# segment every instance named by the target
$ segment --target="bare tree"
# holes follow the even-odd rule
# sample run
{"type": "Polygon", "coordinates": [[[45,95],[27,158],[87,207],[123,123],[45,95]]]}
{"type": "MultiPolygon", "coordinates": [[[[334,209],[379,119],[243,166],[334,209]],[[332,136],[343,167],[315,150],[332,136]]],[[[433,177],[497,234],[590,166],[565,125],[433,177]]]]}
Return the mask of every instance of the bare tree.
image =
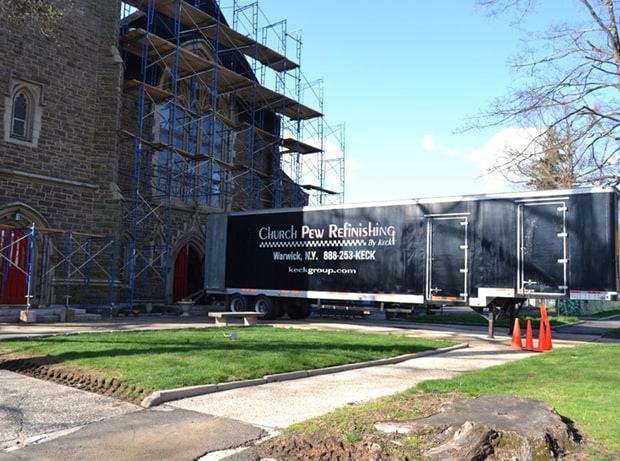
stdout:
{"type": "MultiPolygon", "coordinates": [[[[580,24],[556,24],[543,35],[540,42],[544,47],[543,51],[529,49],[514,60],[514,69],[525,76],[526,85],[511,92],[507,97],[497,99],[489,110],[471,123],[470,128],[508,125],[534,129],[531,141],[524,146],[501,153],[492,171],[502,174],[511,181],[522,183],[529,188],[589,184],[612,185],[620,184],[620,104],[620,39],[615,7],[620,7],[620,0],[571,0],[583,11],[579,16],[580,24]],[[542,181],[540,175],[549,176],[542,181]],[[565,164],[561,169],[559,163],[565,164]]],[[[535,13],[533,9],[540,0],[477,0],[492,14],[507,14],[512,12],[518,20],[535,13]]]]}
{"type": "Polygon", "coordinates": [[[4,20],[16,25],[37,30],[46,36],[51,36],[58,25],[66,15],[67,10],[73,6],[73,0],[57,1],[59,0],[0,0],[0,15],[4,20]]]}

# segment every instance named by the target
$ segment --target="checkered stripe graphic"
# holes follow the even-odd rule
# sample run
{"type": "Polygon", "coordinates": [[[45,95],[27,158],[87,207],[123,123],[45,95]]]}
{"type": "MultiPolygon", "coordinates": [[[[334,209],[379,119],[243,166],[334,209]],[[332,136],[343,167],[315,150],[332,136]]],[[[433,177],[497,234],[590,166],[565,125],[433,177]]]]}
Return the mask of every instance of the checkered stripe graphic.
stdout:
{"type": "Polygon", "coordinates": [[[344,247],[367,246],[366,241],[358,239],[351,239],[347,240],[323,240],[301,241],[264,241],[259,244],[259,248],[309,248],[332,247],[344,247]]]}

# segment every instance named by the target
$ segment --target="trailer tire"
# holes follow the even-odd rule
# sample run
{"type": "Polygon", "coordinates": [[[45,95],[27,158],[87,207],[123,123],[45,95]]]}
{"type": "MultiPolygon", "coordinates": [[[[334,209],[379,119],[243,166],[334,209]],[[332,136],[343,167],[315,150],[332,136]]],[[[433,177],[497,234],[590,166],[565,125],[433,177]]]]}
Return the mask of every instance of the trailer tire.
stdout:
{"type": "Polygon", "coordinates": [[[254,301],[254,311],[258,312],[263,314],[261,318],[265,320],[271,320],[277,318],[279,312],[277,302],[271,298],[267,296],[263,295],[257,295],[254,301]]]}
{"type": "Polygon", "coordinates": [[[234,294],[229,297],[228,303],[228,310],[232,312],[241,312],[247,310],[247,298],[242,295],[238,294],[234,294]]]}
{"type": "Polygon", "coordinates": [[[287,314],[289,318],[296,320],[302,320],[307,318],[311,315],[312,309],[311,304],[301,304],[290,304],[287,309],[287,314]]]}

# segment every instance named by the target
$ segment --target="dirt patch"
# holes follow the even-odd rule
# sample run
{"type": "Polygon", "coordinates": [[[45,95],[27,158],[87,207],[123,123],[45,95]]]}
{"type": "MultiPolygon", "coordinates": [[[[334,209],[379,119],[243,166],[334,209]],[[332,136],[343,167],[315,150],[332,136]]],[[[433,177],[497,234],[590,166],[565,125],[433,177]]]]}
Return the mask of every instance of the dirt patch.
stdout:
{"type": "Polygon", "coordinates": [[[82,390],[123,400],[139,405],[142,400],[152,393],[152,389],[146,389],[126,384],[119,376],[110,376],[110,373],[105,373],[94,370],[86,370],[59,362],[53,357],[24,356],[15,354],[3,354],[0,360],[0,368],[36,378],[53,382],[82,390]]]}
{"type": "MultiPolygon", "coordinates": [[[[572,423],[562,418],[542,405],[531,410],[546,417],[553,416],[553,421],[537,428],[542,436],[528,433],[525,438],[518,431],[510,431],[494,421],[495,426],[477,421],[471,410],[474,399],[467,399],[457,395],[425,394],[405,394],[397,399],[382,399],[378,405],[362,405],[359,410],[354,408],[339,410],[333,414],[306,422],[256,447],[255,451],[260,459],[289,460],[407,460],[461,460],[465,459],[488,460],[527,459],[574,461],[588,459],[584,455],[585,445],[581,435],[572,427],[572,423]],[[467,401],[465,408],[472,418],[452,415],[452,411],[462,406],[467,401]],[[429,423],[438,415],[445,415],[448,420],[429,423]],[[532,456],[533,446],[543,447],[532,456]]],[[[530,430],[529,418],[519,422],[520,414],[506,419],[511,419],[530,430]]],[[[482,401],[480,414],[484,414],[489,401],[482,401]]],[[[504,410],[496,409],[488,414],[501,415],[504,410]]],[[[522,413],[527,414],[529,410],[525,407],[522,413]]]]}
{"type": "Polygon", "coordinates": [[[418,456],[426,448],[432,447],[434,435],[432,431],[409,436],[402,434],[388,434],[375,430],[374,424],[389,417],[403,421],[431,415],[440,410],[442,404],[454,397],[457,394],[413,394],[405,393],[400,396],[384,398],[368,404],[354,405],[337,410],[330,414],[307,421],[295,426],[293,430],[288,431],[257,446],[255,451],[261,459],[288,460],[292,459],[305,461],[316,460],[386,460],[422,459],[418,456]]]}

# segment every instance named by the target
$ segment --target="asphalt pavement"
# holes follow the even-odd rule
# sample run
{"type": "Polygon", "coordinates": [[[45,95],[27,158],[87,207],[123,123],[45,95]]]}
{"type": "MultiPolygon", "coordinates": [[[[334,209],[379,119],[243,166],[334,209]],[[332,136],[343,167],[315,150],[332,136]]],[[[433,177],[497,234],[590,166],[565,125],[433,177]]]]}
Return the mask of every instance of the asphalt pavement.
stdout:
{"type": "MultiPolygon", "coordinates": [[[[159,459],[184,461],[189,460],[251,459],[252,454],[246,448],[294,423],[329,412],[339,407],[361,402],[403,391],[424,380],[453,377],[463,373],[527,357],[534,353],[510,349],[511,338],[504,332],[496,332],[495,338],[488,338],[486,327],[456,326],[433,326],[394,321],[389,322],[370,319],[348,320],[314,318],[304,321],[284,321],[275,323],[278,327],[311,328],[383,332],[454,341],[460,345],[434,354],[420,354],[395,361],[372,363],[360,368],[336,368],[310,374],[273,377],[268,381],[238,383],[225,390],[203,394],[195,388],[172,391],[178,399],[147,408],[107,397],[1,370],[0,377],[0,460],[110,460],[114,459],[143,460],[159,459]]],[[[167,317],[116,318],[104,321],[48,324],[0,324],[0,339],[45,335],[153,329],[214,328],[212,320],[202,316],[193,318],[167,317]]],[[[562,330],[554,332],[553,347],[568,347],[587,342],[600,341],[602,332],[620,327],[620,320],[584,322],[577,331],[562,330]]],[[[240,325],[237,340],[243,341],[243,329],[240,325]]]]}

